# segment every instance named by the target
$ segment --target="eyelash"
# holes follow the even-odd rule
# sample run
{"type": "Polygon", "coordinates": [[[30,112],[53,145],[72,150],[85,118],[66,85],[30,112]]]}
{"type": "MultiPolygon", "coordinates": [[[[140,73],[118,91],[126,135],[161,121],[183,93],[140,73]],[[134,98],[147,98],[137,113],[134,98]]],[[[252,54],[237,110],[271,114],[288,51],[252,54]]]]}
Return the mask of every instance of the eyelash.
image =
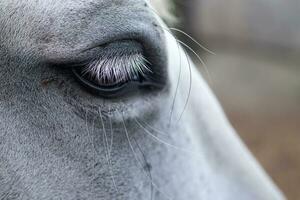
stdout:
{"type": "Polygon", "coordinates": [[[124,54],[120,55],[112,55],[101,57],[97,59],[92,61],[88,64],[82,68],[81,72],[83,76],[87,77],[94,82],[101,85],[102,84],[106,85],[120,83],[147,77],[153,71],[148,67],[150,64],[144,56],[140,53],[133,53],[135,54],[127,55],[124,54]]]}

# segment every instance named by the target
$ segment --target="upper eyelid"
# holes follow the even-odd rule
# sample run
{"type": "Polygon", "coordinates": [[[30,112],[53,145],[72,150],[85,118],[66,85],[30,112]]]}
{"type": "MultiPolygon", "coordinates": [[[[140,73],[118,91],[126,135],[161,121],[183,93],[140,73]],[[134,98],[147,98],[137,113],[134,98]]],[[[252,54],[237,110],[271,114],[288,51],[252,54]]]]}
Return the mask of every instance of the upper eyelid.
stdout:
{"type": "Polygon", "coordinates": [[[138,75],[147,76],[147,73],[152,73],[151,69],[148,66],[149,62],[144,57],[141,53],[137,53],[129,55],[124,55],[112,57],[102,57],[93,61],[86,65],[82,69],[83,75],[87,75],[91,78],[99,82],[104,81],[114,80],[125,81],[129,80],[138,75]]]}

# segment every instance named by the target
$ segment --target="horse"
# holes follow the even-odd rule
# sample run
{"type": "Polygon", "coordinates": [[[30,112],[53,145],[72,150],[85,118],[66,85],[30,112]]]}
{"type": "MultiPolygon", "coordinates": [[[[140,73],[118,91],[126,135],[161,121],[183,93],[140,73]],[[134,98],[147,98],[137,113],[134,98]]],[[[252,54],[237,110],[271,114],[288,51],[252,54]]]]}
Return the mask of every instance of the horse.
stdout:
{"type": "Polygon", "coordinates": [[[187,45],[174,37],[171,29],[164,24],[147,0],[2,0],[0,4],[0,140],[0,199],[43,200],[61,199],[66,200],[127,200],[165,199],[174,200],[226,200],[241,199],[278,200],[285,199],[283,195],[252,156],[236,134],[228,121],[215,97],[189,57],[187,51],[192,49],[182,47],[187,45]]]}

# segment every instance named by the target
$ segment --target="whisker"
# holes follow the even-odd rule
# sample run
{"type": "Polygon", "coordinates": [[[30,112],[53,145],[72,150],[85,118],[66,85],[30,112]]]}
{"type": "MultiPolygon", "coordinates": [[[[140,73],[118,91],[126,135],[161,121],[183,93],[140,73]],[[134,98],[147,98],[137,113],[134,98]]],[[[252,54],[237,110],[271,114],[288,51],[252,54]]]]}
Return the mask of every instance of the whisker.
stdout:
{"type": "MultiPolygon", "coordinates": [[[[88,137],[89,139],[90,137],[90,142],[94,151],[92,152],[94,152],[93,155],[94,160],[96,160],[96,149],[94,145],[93,137],[91,136],[89,128],[87,119],[88,117],[88,110],[86,110],[86,117],[85,115],[86,119],[86,123],[85,123],[87,131],[88,137]]],[[[94,124],[92,124],[92,127],[94,127],[94,124]]]]}
{"type": "Polygon", "coordinates": [[[156,136],[153,134],[145,127],[138,121],[139,120],[135,118],[134,120],[136,121],[136,122],[146,133],[148,135],[152,138],[160,143],[177,150],[181,151],[185,153],[187,153],[196,157],[200,157],[200,155],[199,154],[185,149],[169,143],[156,136]]]}
{"type": "Polygon", "coordinates": [[[184,49],[184,53],[185,53],[189,68],[189,87],[188,94],[183,110],[180,115],[178,121],[177,119],[177,124],[179,123],[188,105],[189,99],[191,95],[192,83],[192,74],[191,67],[190,63],[189,58],[185,50],[184,49]]]}
{"type": "Polygon", "coordinates": [[[201,63],[206,71],[207,74],[210,82],[212,82],[211,76],[207,66],[203,60],[195,51],[196,50],[194,50],[189,46],[185,43],[179,40],[176,41],[178,42],[190,50],[197,58],[201,63]]]}
{"type": "MultiPolygon", "coordinates": [[[[135,138],[133,136],[133,139],[135,143],[138,148],[138,149],[142,155],[143,159],[145,164],[148,165],[148,160],[147,162],[146,156],[142,149],[135,138]]],[[[148,175],[150,179],[151,184],[153,181],[152,175],[151,173],[151,169],[147,167],[146,170],[147,168],[148,175]]],[[[152,184],[149,185],[151,185],[151,200],[153,200],[154,196],[153,197],[154,189],[154,188],[152,184]]]]}
{"type": "MultiPolygon", "coordinates": [[[[140,160],[136,154],[136,153],[130,140],[129,133],[128,135],[128,130],[127,130],[124,118],[123,113],[120,113],[122,117],[122,121],[124,128],[127,139],[130,147],[132,151],[135,158],[135,159],[140,166],[141,169],[143,169],[143,166],[140,160]]],[[[151,182],[151,183],[155,189],[166,197],[167,199],[172,200],[172,198],[168,195],[161,191],[157,185],[152,181],[151,182]]],[[[147,175],[149,174],[145,173],[146,176],[151,180],[151,178],[147,175]]]]}
{"type": "Polygon", "coordinates": [[[181,53],[179,45],[179,43],[177,43],[177,45],[179,56],[180,61],[178,62],[180,63],[179,68],[179,73],[177,81],[176,86],[174,97],[172,103],[170,115],[169,120],[169,127],[171,127],[172,116],[173,114],[176,101],[177,94],[178,94],[180,79],[181,79],[182,67],[181,53]]]}
{"type": "Polygon", "coordinates": [[[157,133],[159,133],[161,135],[168,136],[169,134],[162,131],[152,126],[148,123],[144,121],[143,122],[140,118],[139,121],[143,126],[143,124],[148,127],[149,127],[157,133]]]}
{"type": "MultiPolygon", "coordinates": [[[[216,55],[216,54],[207,48],[202,45],[195,39],[193,37],[181,30],[176,28],[170,28],[165,25],[164,26],[163,23],[159,25],[159,27],[166,31],[178,42],[190,50],[197,58],[203,66],[204,67],[210,83],[211,82],[212,82],[211,76],[209,71],[208,68],[203,60],[194,50],[185,43],[180,40],[175,36],[171,30],[173,30],[181,33],[185,35],[194,42],[201,48],[214,55],[216,55]]],[[[150,7],[149,7],[155,15],[159,17],[159,15],[154,8],[153,8],[150,3],[150,7]]]]}
{"type": "MultiPolygon", "coordinates": [[[[188,34],[181,30],[176,28],[170,28],[165,25],[162,22],[159,26],[164,30],[168,32],[175,40],[177,44],[178,47],[180,44],[185,47],[194,54],[203,66],[208,77],[208,81],[212,83],[212,79],[209,71],[207,66],[201,57],[197,54],[195,50],[193,49],[188,45],[180,40],[173,34],[171,30],[176,31],[184,35],[190,39],[195,43],[201,48],[210,53],[214,55],[216,55],[215,53],[211,51],[207,48],[200,44],[198,41],[188,34]]],[[[189,87],[188,96],[187,100],[184,106],[183,112],[181,113],[177,122],[178,124],[181,119],[187,107],[189,98],[190,98],[192,85],[192,76],[190,60],[189,61],[188,55],[184,49],[183,48],[185,55],[186,55],[189,67],[190,79],[189,87]]],[[[171,112],[169,120],[169,126],[171,126],[172,116],[174,110],[176,99],[177,94],[178,92],[179,82],[178,80],[174,97],[175,97],[172,102],[171,108],[171,112]]],[[[149,6],[150,10],[157,16],[159,17],[159,16],[155,9],[150,5],[149,6]]],[[[181,54],[178,55],[181,57],[181,54]]],[[[180,72],[181,74],[181,70],[180,68],[180,72]]],[[[180,66],[181,68],[181,64],[180,63],[180,66]]],[[[181,58],[180,61],[181,62],[181,58]]]]}
{"type": "MultiPolygon", "coordinates": [[[[202,49],[206,51],[211,54],[216,55],[216,53],[214,53],[214,52],[210,50],[206,47],[198,42],[197,40],[187,33],[177,28],[164,26],[161,25],[159,26],[173,35],[172,32],[172,30],[180,33],[184,35],[190,39],[202,49]]],[[[160,18],[160,16],[157,12],[150,3],[149,9],[154,13],[154,14],[160,18]]]]}
{"type": "MultiPolygon", "coordinates": [[[[113,146],[114,137],[114,133],[113,129],[111,116],[109,114],[109,122],[110,126],[111,138],[109,150],[109,154],[111,157],[111,154],[113,146]]],[[[111,107],[109,107],[109,110],[111,110],[111,107]]]]}
{"type": "Polygon", "coordinates": [[[107,134],[104,123],[103,116],[102,117],[100,106],[99,109],[99,113],[101,121],[104,134],[104,144],[106,157],[108,166],[109,166],[109,171],[110,171],[113,184],[117,192],[119,192],[118,188],[117,188],[113,172],[112,167],[111,158],[109,150],[109,146],[107,134]]]}
{"type": "Polygon", "coordinates": [[[171,30],[176,31],[180,33],[181,33],[186,36],[199,46],[201,48],[209,53],[213,55],[216,55],[216,53],[214,53],[214,52],[210,50],[206,47],[202,45],[195,39],[190,35],[187,33],[179,29],[171,27],[168,28],[171,30]]]}

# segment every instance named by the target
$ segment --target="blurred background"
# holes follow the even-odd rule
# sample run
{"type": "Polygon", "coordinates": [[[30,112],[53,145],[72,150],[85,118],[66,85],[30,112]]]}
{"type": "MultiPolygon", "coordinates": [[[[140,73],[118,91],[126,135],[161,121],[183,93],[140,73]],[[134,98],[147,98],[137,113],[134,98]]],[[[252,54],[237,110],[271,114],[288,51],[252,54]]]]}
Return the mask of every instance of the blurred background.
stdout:
{"type": "Polygon", "coordinates": [[[277,184],[289,199],[300,200],[300,60],[300,0],[294,0],[209,0],[170,0],[169,8],[177,19],[176,24],[171,17],[170,26],[177,27],[191,35],[217,55],[212,55],[197,46],[181,34],[177,36],[194,48],[199,53],[206,63],[209,74],[199,62],[199,68],[221,102],[227,115],[235,128],[252,152],[277,184]]]}

